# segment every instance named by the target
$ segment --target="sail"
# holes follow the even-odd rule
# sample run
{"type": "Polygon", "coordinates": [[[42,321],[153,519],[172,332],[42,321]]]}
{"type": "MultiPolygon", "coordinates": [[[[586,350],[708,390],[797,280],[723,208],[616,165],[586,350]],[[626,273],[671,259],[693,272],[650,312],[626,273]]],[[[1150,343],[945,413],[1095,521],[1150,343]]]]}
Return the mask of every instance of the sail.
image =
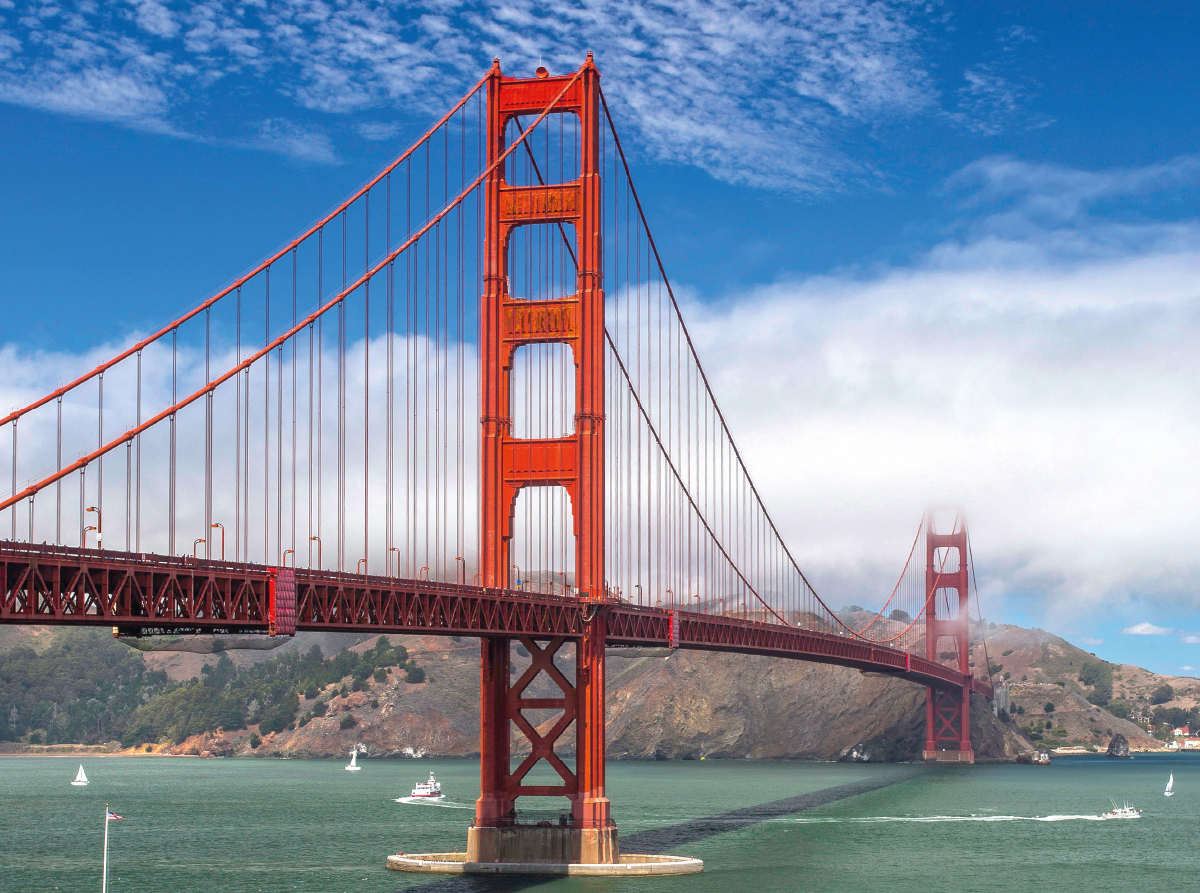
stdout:
{"type": "Polygon", "coordinates": [[[81,785],[86,785],[88,782],[83,766],[80,765],[76,776],[72,784],[81,785]]]}
{"type": "Polygon", "coordinates": [[[1165,791],[1166,794],[1169,794],[1173,792],[1173,773],[1171,773],[1165,791]]]}

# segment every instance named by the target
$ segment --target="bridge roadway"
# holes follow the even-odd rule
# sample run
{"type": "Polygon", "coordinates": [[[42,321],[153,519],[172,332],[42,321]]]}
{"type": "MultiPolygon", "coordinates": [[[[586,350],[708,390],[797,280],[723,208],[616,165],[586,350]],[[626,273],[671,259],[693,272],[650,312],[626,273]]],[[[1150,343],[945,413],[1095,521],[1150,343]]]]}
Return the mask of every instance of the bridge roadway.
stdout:
{"type": "Polygon", "coordinates": [[[602,601],[440,582],[289,568],[282,571],[265,565],[0,541],[0,568],[3,574],[0,623],[115,627],[123,633],[289,634],[292,630],[462,636],[580,637],[587,615],[602,606],[607,610],[607,644],[614,646],[658,646],[752,654],[833,664],[894,676],[934,688],[960,690],[966,681],[976,693],[992,698],[990,684],[914,654],[846,636],[727,616],[635,605],[615,599],[602,601]],[[294,626],[290,615],[294,590],[294,626]]]}

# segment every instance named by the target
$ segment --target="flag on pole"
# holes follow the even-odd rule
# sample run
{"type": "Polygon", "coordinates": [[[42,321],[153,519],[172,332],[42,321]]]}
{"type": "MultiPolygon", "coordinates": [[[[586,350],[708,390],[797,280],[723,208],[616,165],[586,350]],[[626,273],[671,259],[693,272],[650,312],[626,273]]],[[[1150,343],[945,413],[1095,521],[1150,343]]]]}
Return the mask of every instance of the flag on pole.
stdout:
{"type": "Polygon", "coordinates": [[[123,817],[114,813],[106,807],[106,820],[121,820],[123,817]]]}

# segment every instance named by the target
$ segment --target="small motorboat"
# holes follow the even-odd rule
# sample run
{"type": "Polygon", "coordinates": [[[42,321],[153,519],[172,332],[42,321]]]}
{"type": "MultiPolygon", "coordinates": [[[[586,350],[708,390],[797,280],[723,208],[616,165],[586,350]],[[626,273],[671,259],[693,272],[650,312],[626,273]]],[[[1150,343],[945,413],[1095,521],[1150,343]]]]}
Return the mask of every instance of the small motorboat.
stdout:
{"type": "Polygon", "coordinates": [[[419,782],[413,789],[410,796],[413,798],[428,799],[440,799],[445,796],[442,792],[440,783],[436,781],[434,773],[430,771],[429,780],[426,782],[419,782]]]}
{"type": "Polygon", "coordinates": [[[1140,818],[1142,814],[1142,810],[1131,806],[1127,802],[1118,807],[1114,800],[1109,799],[1113,809],[1102,814],[1102,819],[1133,819],[1140,818]]]}
{"type": "Polygon", "coordinates": [[[83,767],[80,764],[76,777],[70,784],[74,786],[85,786],[89,783],[83,767]]]}
{"type": "Polygon", "coordinates": [[[1171,773],[1167,784],[1164,792],[1164,796],[1169,797],[1173,796],[1174,793],[1173,788],[1173,773],[1171,773]]]}
{"type": "Polygon", "coordinates": [[[352,750],[350,763],[344,768],[348,771],[358,771],[362,768],[357,765],[357,748],[352,750]]]}

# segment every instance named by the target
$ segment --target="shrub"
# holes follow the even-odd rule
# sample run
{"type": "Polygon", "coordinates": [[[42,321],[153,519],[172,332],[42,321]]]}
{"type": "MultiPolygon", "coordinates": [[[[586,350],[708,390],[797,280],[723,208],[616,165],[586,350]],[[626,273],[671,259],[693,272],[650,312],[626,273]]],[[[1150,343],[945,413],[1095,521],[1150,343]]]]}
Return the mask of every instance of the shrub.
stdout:
{"type": "Polygon", "coordinates": [[[339,724],[340,729],[344,730],[347,729],[352,728],[358,725],[356,718],[351,714],[347,713],[341,720],[339,724]]]}
{"type": "Polygon", "coordinates": [[[1056,709],[1054,703],[1049,701],[1044,704],[1044,713],[1053,713],[1056,709]]]}
{"type": "Polygon", "coordinates": [[[323,717],[328,711],[328,703],[323,701],[314,705],[311,712],[313,717],[323,717]]]}
{"type": "Polygon", "coordinates": [[[1150,696],[1150,703],[1155,705],[1159,704],[1163,704],[1174,699],[1175,695],[1173,688],[1169,684],[1163,683],[1153,690],[1150,696]]]}
{"type": "Polygon", "coordinates": [[[355,678],[352,684],[352,691],[356,692],[361,691],[365,688],[365,684],[364,680],[359,678],[355,678]]]}
{"type": "Polygon", "coordinates": [[[254,733],[250,736],[249,743],[252,749],[257,749],[261,745],[262,741],[261,737],[256,733],[254,733]]]}
{"type": "Polygon", "coordinates": [[[889,619],[902,623],[911,623],[912,617],[906,612],[897,608],[890,612],[889,619]]]}
{"type": "Polygon", "coordinates": [[[1003,671],[1003,665],[993,663],[989,665],[989,671],[991,675],[1000,675],[1003,671]]]}
{"type": "Polygon", "coordinates": [[[347,688],[344,684],[340,689],[338,695],[339,697],[344,698],[348,697],[349,693],[347,688]]]}
{"type": "Polygon", "coordinates": [[[372,699],[369,704],[372,709],[378,709],[379,705],[379,701],[376,699],[372,699]]]}
{"type": "Polygon", "coordinates": [[[1017,706],[1016,710],[1017,714],[1022,715],[1025,713],[1023,706],[1017,706]]]}
{"type": "Polygon", "coordinates": [[[1013,649],[1008,649],[1003,652],[1001,656],[1006,657],[1012,654],[1013,653],[1013,649]]]}
{"type": "Polygon", "coordinates": [[[304,690],[304,698],[307,700],[312,700],[318,697],[319,692],[316,686],[311,684],[304,690]]]}
{"type": "Polygon", "coordinates": [[[375,682],[379,683],[383,683],[387,681],[388,674],[386,669],[380,668],[375,670],[373,677],[375,682]]]}
{"type": "Polygon", "coordinates": [[[1007,681],[1011,678],[1012,674],[1011,673],[1006,671],[1003,675],[1003,679],[1007,681]]]}
{"type": "Polygon", "coordinates": [[[312,718],[311,714],[307,714],[302,716],[298,722],[299,727],[303,728],[305,726],[310,722],[312,718]]]}
{"type": "Polygon", "coordinates": [[[414,664],[409,666],[406,672],[406,682],[413,684],[418,683],[424,683],[426,676],[425,671],[414,664]]]}

